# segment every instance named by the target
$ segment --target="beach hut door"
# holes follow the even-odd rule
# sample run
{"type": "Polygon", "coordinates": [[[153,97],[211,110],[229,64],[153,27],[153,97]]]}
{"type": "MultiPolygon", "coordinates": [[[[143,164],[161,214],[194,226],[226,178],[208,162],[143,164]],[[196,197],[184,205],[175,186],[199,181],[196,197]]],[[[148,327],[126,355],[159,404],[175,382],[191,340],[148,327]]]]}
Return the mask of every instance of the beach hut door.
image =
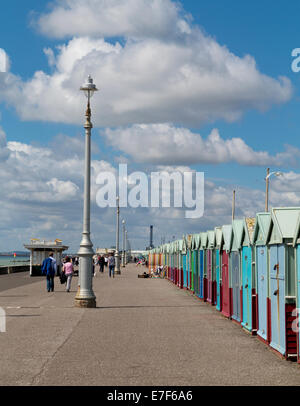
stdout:
{"type": "Polygon", "coordinates": [[[252,326],[252,256],[251,247],[243,247],[243,269],[242,267],[243,278],[243,326],[249,330],[251,330],[252,326]]]}
{"type": "Polygon", "coordinates": [[[271,312],[271,341],[270,346],[278,351],[285,356],[285,249],[283,245],[275,245],[270,247],[270,290],[271,312]]]}
{"type": "Polygon", "coordinates": [[[267,266],[267,257],[268,253],[267,251],[267,247],[260,247],[260,246],[256,248],[257,268],[257,283],[258,305],[258,330],[257,334],[267,341],[267,290],[268,282],[267,277],[268,273],[267,266]]]}
{"type": "Polygon", "coordinates": [[[236,321],[240,321],[241,320],[240,309],[241,309],[240,302],[240,275],[239,252],[233,252],[231,253],[232,263],[231,261],[232,267],[232,279],[233,301],[233,313],[232,318],[236,320],[236,321]]]}
{"type": "Polygon", "coordinates": [[[200,273],[200,277],[199,275],[200,282],[199,280],[200,286],[200,298],[203,298],[204,294],[203,290],[203,286],[204,270],[204,264],[203,260],[204,258],[204,254],[203,250],[200,250],[199,255],[200,258],[199,259],[200,265],[199,263],[200,273]]]}
{"type": "Polygon", "coordinates": [[[222,312],[225,316],[230,317],[230,300],[229,291],[230,293],[229,286],[229,282],[228,261],[228,254],[225,252],[223,252],[222,257],[222,312]]]}

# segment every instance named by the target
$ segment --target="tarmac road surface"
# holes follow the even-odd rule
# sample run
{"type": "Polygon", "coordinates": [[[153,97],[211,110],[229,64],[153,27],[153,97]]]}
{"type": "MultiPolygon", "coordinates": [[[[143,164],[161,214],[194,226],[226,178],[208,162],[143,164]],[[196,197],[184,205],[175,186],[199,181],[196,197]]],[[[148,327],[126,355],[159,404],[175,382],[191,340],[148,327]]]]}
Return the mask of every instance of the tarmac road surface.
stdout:
{"type": "Polygon", "coordinates": [[[15,273],[8,275],[0,275],[0,292],[19,287],[25,285],[40,282],[42,278],[40,277],[31,277],[29,276],[29,272],[21,272],[19,273],[15,273]]]}
{"type": "Polygon", "coordinates": [[[226,319],[211,306],[198,300],[188,292],[179,289],[164,279],[138,279],[137,275],[144,272],[144,268],[129,265],[126,269],[122,269],[122,275],[109,280],[107,271],[94,279],[94,289],[97,299],[97,309],[74,309],[74,298],[76,294],[78,278],[73,279],[71,293],[66,293],[57,278],[55,293],[46,292],[45,280],[27,284],[0,293],[0,305],[7,313],[7,333],[0,333],[0,352],[1,356],[0,385],[65,385],[145,386],[260,385],[300,385],[300,369],[297,364],[280,359],[256,338],[244,332],[241,327],[226,319]]]}

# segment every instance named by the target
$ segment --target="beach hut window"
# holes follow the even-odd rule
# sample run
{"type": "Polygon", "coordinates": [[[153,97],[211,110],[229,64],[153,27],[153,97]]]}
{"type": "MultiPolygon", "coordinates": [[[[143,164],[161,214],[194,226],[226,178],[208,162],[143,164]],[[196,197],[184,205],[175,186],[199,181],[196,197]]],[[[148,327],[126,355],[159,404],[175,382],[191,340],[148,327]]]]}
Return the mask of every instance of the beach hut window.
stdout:
{"type": "Polygon", "coordinates": [[[294,296],[296,295],[295,282],[295,254],[294,248],[291,246],[287,246],[287,271],[286,292],[286,296],[294,296]]]}

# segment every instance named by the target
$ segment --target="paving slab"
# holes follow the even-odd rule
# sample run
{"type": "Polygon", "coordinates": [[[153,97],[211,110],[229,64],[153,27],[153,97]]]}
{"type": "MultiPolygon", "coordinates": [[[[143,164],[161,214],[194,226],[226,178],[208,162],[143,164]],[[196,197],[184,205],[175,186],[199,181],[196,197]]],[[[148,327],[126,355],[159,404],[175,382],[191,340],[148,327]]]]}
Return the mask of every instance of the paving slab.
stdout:
{"type": "Polygon", "coordinates": [[[0,304],[7,312],[7,333],[0,333],[0,352],[1,356],[0,385],[32,385],[36,386],[53,385],[143,386],[151,385],[155,386],[252,385],[300,385],[300,369],[298,364],[282,360],[256,338],[243,331],[241,327],[226,319],[212,307],[193,296],[188,292],[177,288],[165,279],[140,279],[136,276],[145,270],[131,264],[113,279],[109,279],[107,271],[94,277],[94,289],[97,299],[97,309],[79,309],[74,307],[74,299],[77,289],[78,278],[73,279],[72,292],[66,293],[63,286],[56,282],[56,292],[47,293],[44,280],[0,293],[0,304]]]}

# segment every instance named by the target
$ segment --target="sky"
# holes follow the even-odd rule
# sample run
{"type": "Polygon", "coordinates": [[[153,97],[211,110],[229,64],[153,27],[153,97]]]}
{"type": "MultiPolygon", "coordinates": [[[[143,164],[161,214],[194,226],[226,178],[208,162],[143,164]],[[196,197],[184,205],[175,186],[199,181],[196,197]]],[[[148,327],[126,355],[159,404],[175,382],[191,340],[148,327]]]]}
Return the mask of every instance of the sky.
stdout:
{"type": "Polygon", "coordinates": [[[236,213],[237,217],[252,216],[264,210],[266,168],[284,173],[281,177],[272,177],[270,181],[270,206],[300,206],[299,140],[300,74],[292,71],[292,50],[300,47],[298,18],[300,6],[294,2],[264,0],[260,1],[214,0],[209,1],[135,0],[56,0],[51,2],[39,0],[1,2],[0,23],[0,146],[0,222],[1,226],[0,251],[21,249],[31,238],[62,239],[75,253],[81,241],[83,200],[84,128],[85,99],[78,89],[90,73],[99,89],[92,100],[93,127],[92,146],[92,206],[91,219],[92,239],[95,248],[115,245],[115,208],[98,208],[96,198],[99,187],[96,182],[98,174],[109,171],[116,174],[120,162],[127,163],[129,172],[142,171],[148,175],[153,171],[196,171],[205,173],[205,208],[203,218],[185,219],[184,210],[173,208],[122,208],[121,214],[127,223],[128,235],[133,248],[144,249],[149,241],[149,225],[154,224],[154,244],[213,228],[231,222],[232,191],[236,189],[236,213]]]}

